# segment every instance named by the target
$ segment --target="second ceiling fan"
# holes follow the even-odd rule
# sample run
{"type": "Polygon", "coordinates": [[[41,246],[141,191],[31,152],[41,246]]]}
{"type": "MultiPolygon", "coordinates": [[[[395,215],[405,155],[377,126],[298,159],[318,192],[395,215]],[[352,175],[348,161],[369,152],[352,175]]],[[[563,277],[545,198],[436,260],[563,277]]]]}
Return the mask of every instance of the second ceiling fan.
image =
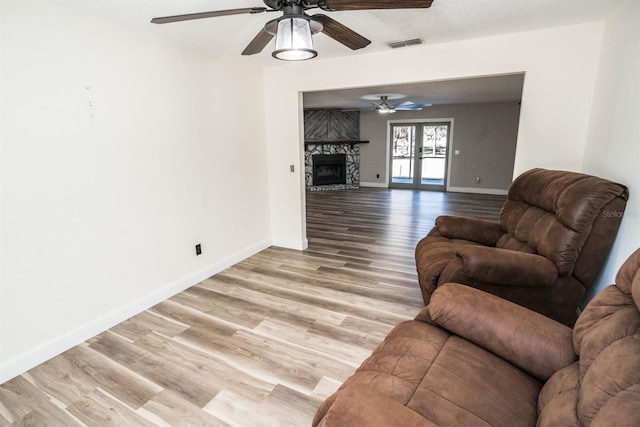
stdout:
{"type": "MultiPolygon", "coordinates": [[[[375,95],[371,96],[366,96],[362,98],[369,99],[374,96],[379,96],[380,100],[380,103],[371,103],[375,107],[373,110],[383,114],[388,113],[394,113],[397,111],[419,111],[426,107],[432,106],[432,103],[427,103],[417,104],[411,101],[407,101],[394,105],[389,104],[389,95],[375,95]]],[[[401,97],[404,95],[397,95],[394,97],[401,97]]]]}
{"type": "Polygon", "coordinates": [[[272,55],[278,59],[289,60],[300,60],[313,58],[318,54],[313,48],[311,35],[321,32],[353,50],[364,48],[372,42],[368,39],[328,16],[323,14],[308,15],[304,12],[317,7],[326,12],[341,11],[429,8],[434,0],[262,0],[267,7],[253,7],[187,14],[153,18],[150,22],[160,24],[215,17],[243,14],[254,14],[266,12],[282,12],[282,16],[268,22],[258,33],[243,51],[241,55],[251,55],[260,53],[271,40],[276,36],[276,48],[272,55]]]}

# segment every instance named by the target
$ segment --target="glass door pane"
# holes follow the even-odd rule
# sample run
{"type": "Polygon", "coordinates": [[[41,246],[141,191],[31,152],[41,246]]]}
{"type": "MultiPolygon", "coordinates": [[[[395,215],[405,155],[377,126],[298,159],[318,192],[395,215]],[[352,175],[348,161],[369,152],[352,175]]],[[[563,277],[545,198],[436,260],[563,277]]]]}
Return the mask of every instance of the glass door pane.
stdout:
{"type": "Polygon", "coordinates": [[[392,144],[391,183],[396,184],[405,184],[414,185],[415,167],[416,129],[416,125],[392,125],[391,131],[392,135],[392,144]]]}
{"type": "Polygon", "coordinates": [[[446,173],[447,147],[449,135],[449,124],[422,124],[422,145],[419,149],[421,162],[420,185],[433,189],[439,189],[444,190],[446,173]]]}

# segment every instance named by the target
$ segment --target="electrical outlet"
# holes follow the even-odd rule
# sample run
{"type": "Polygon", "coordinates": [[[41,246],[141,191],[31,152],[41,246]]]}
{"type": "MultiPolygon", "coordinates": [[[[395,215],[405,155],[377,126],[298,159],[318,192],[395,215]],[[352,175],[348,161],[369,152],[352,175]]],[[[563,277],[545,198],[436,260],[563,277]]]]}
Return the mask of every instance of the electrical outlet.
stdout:
{"type": "Polygon", "coordinates": [[[201,244],[197,244],[196,246],[195,244],[196,255],[201,255],[202,251],[201,246],[201,244]]]}
{"type": "Polygon", "coordinates": [[[376,174],[376,178],[379,179],[380,178],[380,174],[376,174]]]}
{"type": "Polygon", "coordinates": [[[291,164],[290,167],[290,171],[291,173],[295,173],[295,165],[291,164]]]}

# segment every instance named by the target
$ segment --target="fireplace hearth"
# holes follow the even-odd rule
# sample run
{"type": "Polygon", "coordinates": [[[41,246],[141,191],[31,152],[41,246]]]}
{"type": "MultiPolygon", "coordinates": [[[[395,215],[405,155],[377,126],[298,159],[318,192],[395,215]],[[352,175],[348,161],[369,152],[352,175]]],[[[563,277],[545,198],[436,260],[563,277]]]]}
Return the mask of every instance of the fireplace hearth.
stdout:
{"type": "Polygon", "coordinates": [[[313,172],[312,177],[314,185],[323,185],[346,184],[346,154],[319,154],[312,156],[313,172]]]}

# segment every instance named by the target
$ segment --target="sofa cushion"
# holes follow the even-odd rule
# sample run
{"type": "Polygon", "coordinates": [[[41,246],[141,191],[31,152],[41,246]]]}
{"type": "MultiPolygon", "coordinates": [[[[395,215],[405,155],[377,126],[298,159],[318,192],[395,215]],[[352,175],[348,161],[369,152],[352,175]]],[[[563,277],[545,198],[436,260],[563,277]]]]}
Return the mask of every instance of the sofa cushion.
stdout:
{"type": "Polygon", "coordinates": [[[537,417],[536,407],[538,395],[542,385],[540,382],[498,356],[460,337],[451,336],[447,341],[411,400],[407,406],[414,411],[440,426],[535,426],[537,417]]]}
{"type": "Polygon", "coordinates": [[[409,321],[398,325],[392,331],[374,351],[370,357],[366,359],[351,378],[346,382],[354,382],[369,385],[381,391],[404,405],[407,405],[449,338],[449,334],[443,330],[421,322],[409,321]]]}
{"type": "Polygon", "coordinates": [[[437,425],[493,426],[534,426],[537,415],[537,397],[542,385],[539,381],[492,353],[429,323],[414,320],[401,323],[395,328],[333,396],[328,399],[318,411],[313,425],[318,425],[332,408],[332,404],[344,393],[348,395],[355,384],[367,385],[437,425]]]}
{"type": "Polygon", "coordinates": [[[537,313],[485,292],[455,283],[448,283],[438,288],[434,294],[427,309],[431,320],[445,329],[486,349],[505,359],[539,379],[545,381],[558,370],[572,364],[576,359],[571,342],[572,329],[537,313]]]}
{"type": "Polygon", "coordinates": [[[318,422],[317,427],[322,427],[326,425],[337,426],[346,426],[353,425],[371,427],[439,427],[415,412],[407,408],[400,403],[385,395],[373,388],[362,384],[353,384],[336,395],[335,399],[332,403],[332,411],[328,413],[318,422]]]}

